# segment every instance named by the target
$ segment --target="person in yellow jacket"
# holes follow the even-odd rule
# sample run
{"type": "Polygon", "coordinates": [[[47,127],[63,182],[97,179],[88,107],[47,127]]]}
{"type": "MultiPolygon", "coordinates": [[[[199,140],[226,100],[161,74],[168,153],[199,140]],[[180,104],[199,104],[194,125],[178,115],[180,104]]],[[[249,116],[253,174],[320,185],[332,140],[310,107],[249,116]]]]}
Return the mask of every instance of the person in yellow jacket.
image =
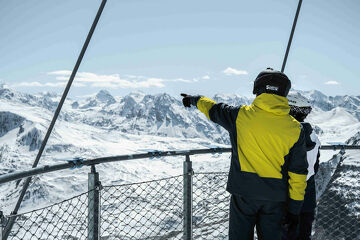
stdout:
{"type": "Polygon", "coordinates": [[[298,217],[304,198],[308,164],[306,158],[306,150],[304,133],[301,124],[289,115],[290,108],[286,97],[291,87],[291,83],[286,75],[278,71],[269,68],[260,73],[254,82],[253,93],[257,95],[252,104],[234,107],[223,103],[218,103],[203,96],[194,96],[182,94],[184,107],[196,106],[209,119],[225,128],[229,132],[232,148],[232,154],[227,186],[227,190],[231,195],[229,223],[229,240],[253,239],[256,224],[258,239],[271,240],[281,239],[281,221],[286,210],[288,225],[298,221],[298,217]]]}

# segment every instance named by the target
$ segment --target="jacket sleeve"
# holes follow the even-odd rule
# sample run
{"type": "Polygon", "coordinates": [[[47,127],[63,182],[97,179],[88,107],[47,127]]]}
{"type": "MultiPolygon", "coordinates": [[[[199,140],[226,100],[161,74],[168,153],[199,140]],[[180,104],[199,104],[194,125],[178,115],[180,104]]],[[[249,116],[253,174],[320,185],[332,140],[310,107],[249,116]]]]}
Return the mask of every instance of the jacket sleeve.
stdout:
{"type": "Polygon", "coordinates": [[[318,149],[317,159],[315,163],[314,168],[315,176],[317,174],[319,167],[320,163],[319,165],[320,161],[320,150],[318,149]]]}
{"type": "Polygon", "coordinates": [[[318,150],[317,155],[316,161],[314,167],[315,176],[317,173],[319,168],[320,162],[320,149],[321,143],[318,138],[316,134],[315,133],[316,138],[316,142],[317,141],[319,145],[317,150],[317,152],[318,150]]]}
{"type": "Polygon", "coordinates": [[[214,101],[208,98],[204,97],[199,97],[201,98],[198,98],[196,106],[201,112],[205,114],[207,118],[225,128],[226,130],[231,131],[231,130],[236,123],[236,119],[238,114],[239,108],[240,107],[235,107],[222,103],[217,103],[214,101]]]}
{"type": "Polygon", "coordinates": [[[288,210],[293,214],[298,215],[300,212],[304,198],[307,182],[306,182],[308,170],[307,171],[308,166],[304,132],[301,127],[300,135],[298,140],[290,150],[289,155],[289,164],[288,169],[289,181],[288,179],[289,187],[289,201],[288,210]]]}

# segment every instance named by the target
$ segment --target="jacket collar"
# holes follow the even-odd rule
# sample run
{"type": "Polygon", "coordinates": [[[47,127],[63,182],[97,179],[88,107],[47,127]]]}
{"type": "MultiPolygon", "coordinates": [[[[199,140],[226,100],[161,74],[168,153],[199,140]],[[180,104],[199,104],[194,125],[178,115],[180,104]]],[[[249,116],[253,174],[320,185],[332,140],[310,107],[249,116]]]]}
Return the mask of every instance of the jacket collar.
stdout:
{"type": "Polygon", "coordinates": [[[263,110],[273,113],[277,115],[284,115],[289,114],[290,108],[288,104],[288,101],[286,97],[278,96],[280,95],[265,93],[261,94],[255,98],[252,104],[253,105],[263,110]]]}

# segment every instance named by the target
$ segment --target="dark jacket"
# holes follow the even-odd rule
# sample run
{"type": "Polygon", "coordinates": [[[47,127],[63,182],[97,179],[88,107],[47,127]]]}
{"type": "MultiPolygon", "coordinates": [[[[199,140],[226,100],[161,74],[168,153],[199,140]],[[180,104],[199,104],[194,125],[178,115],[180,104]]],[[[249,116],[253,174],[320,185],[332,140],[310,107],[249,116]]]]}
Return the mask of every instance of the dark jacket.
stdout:
{"type": "Polygon", "coordinates": [[[318,170],[319,165],[320,151],[319,152],[320,143],[313,129],[309,123],[301,122],[304,130],[306,142],[307,157],[308,163],[308,167],[307,186],[305,190],[304,202],[302,207],[301,212],[313,212],[316,207],[316,195],[315,180],[315,176],[318,170]]]}
{"type": "Polygon", "coordinates": [[[286,98],[273,94],[263,93],[255,98],[254,102],[248,106],[241,106],[235,107],[220,103],[214,101],[205,97],[196,97],[192,99],[192,103],[211,120],[225,128],[229,133],[232,146],[232,153],[230,170],[228,178],[227,190],[232,194],[240,195],[251,199],[275,201],[286,201],[290,195],[289,207],[289,211],[295,214],[299,214],[304,197],[306,185],[307,167],[305,141],[305,137],[300,123],[288,114],[290,109],[286,98]]]}

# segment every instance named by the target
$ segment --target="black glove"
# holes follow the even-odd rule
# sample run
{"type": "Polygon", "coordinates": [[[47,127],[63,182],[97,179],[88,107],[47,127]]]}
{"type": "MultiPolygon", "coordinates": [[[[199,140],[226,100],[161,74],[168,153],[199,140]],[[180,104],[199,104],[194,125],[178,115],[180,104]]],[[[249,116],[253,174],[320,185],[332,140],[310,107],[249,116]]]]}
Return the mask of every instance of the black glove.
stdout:
{"type": "Polygon", "coordinates": [[[287,239],[292,240],[292,239],[296,239],[297,233],[297,228],[299,221],[299,215],[295,215],[289,212],[287,212],[284,219],[283,220],[283,227],[287,236],[287,239]]]}
{"type": "Polygon", "coordinates": [[[188,95],[183,93],[180,95],[184,98],[182,100],[184,107],[186,107],[190,108],[191,106],[191,100],[192,96],[190,95],[188,95]]]}

